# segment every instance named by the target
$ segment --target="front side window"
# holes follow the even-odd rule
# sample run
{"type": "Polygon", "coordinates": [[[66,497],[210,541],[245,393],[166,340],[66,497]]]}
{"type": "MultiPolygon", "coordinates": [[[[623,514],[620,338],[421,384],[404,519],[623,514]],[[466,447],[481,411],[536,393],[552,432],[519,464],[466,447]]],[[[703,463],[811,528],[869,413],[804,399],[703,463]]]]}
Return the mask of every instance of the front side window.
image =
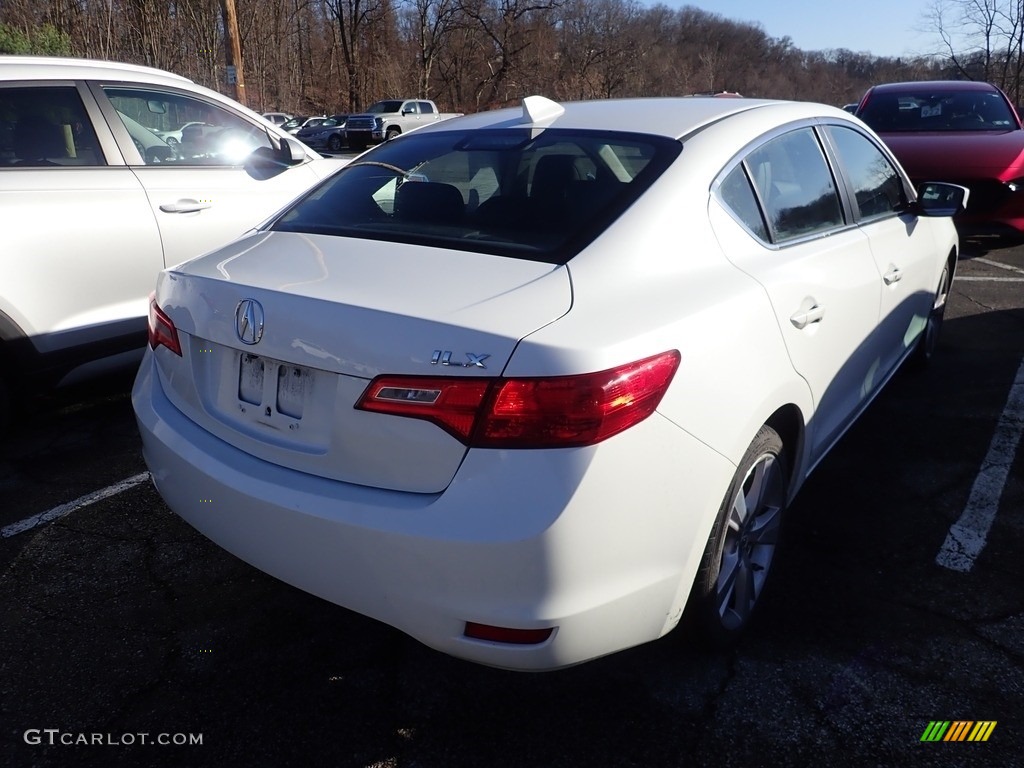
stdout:
{"type": "Polygon", "coordinates": [[[384,144],[342,170],[297,203],[272,225],[273,230],[326,234],[373,239],[405,241],[563,264],[615,220],[668,166],[682,150],[678,140],[632,134],[547,129],[535,136],[528,130],[414,132],[401,141],[384,144]]]}
{"type": "Polygon", "coordinates": [[[107,87],[104,91],[146,165],[167,164],[179,165],[240,166],[256,147],[272,145],[264,129],[217,105],[187,95],[140,88],[107,87]]]}
{"type": "Polygon", "coordinates": [[[903,185],[898,173],[890,161],[874,143],[854,129],[836,126],[831,126],[828,130],[841,160],[844,172],[852,185],[861,220],[891,214],[900,209],[905,203],[903,185]]]}
{"type": "Polygon", "coordinates": [[[44,168],[106,165],[105,160],[99,148],[93,128],[77,90],[70,86],[41,86],[0,88],[0,167],[31,167],[44,168]]]}
{"type": "Polygon", "coordinates": [[[790,132],[769,141],[751,152],[744,161],[767,218],[774,243],[824,232],[844,224],[839,196],[832,174],[814,131],[810,127],[790,132]]]}

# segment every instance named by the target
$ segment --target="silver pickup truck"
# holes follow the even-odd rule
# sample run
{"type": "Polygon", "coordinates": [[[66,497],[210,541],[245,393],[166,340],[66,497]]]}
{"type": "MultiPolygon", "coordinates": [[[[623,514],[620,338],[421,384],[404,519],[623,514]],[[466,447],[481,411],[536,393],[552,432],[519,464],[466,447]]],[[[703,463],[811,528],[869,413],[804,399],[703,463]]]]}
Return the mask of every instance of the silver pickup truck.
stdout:
{"type": "Polygon", "coordinates": [[[369,144],[382,142],[426,124],[458,116],[462,113],[439,113],[433,101],[420,99],[389,99],[376,102],[365,113],[349,115],[345,129],[346,142],[351,149],[358,151],[366,148],[369,144]]]}

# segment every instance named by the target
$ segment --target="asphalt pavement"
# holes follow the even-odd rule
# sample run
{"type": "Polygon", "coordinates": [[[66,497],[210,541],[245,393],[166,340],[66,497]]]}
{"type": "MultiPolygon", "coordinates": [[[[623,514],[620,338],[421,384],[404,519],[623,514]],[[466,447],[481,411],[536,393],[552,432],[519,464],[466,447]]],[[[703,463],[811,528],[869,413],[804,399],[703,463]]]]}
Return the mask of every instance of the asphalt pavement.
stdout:
{"type": "Polygon", "coordinates": [[[14,429],[0,439],[0,764],[14,766],[393,766],[403,768],[470,766],[1008,766],[1021,764],[1024,734],[1024,460],[1013,439],[1024,426],[1016,398],[1024,396],[1024,248],[975,241],[962,256],[938,355],[929,371],[900,373],[811,477],[791,510],[784,543],[759,621],[735,650],[716,654],[696,649],[684,626],[654,643],[560,672],[529,674],[493,670],[448,658],[391,629],[279,583],[218,549],[170,512],[146,480],[124,378],[26,403],[14,429]],[[955,549],[983,537],[978,553],[955,568],[942,558],[953,530],[955,549]]]}

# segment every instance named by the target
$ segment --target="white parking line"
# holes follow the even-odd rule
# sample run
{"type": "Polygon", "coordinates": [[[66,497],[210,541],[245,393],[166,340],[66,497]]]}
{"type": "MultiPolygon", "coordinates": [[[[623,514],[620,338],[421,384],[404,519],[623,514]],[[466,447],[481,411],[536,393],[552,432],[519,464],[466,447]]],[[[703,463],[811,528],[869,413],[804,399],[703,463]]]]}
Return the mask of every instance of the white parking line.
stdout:
{"type": "Polygon", "coordinates": [[[117,494],[148,480],[150,476],[147,471],[138,475],[128,478],[117,483],[46,511],[6,526],[0,530],[0,538],[8,538],[64,516],[76,510],[117,494]]]}
{"type": "Polygon", "coordinates": [[[1024,270],[1014,266],[981,257],[982,258],[975,258],[973,261],[1006,270],[1024,274],[1024,270]]]}
{"type": "MultiPolygon", "coordinates": [[[[956,280],[980,282],[1024,282],[1024,277],[963,276],[957,273],[956,280]]],[[[1024,270],[1014,266],[981,257],[972,259],[973,263],[979,263],[1024,275],[1024,270]]]]}
{"type": "Polygon", "coordinates": [[[998,508],[999,502],[1024,429],[1024,360],[1018,370],[986,456],[974,483],[966,506],[958,521],[952,525],[936,558],[936,564],[952,570],[969,572],[985,545],[998,508]]]}
{"type": "Polygon", "coordinates": [[[1024,277],[1000,277],[968,276],[962,276],[958,274],[955,278],[956,282],[967,281],[982,282],[986,281],[991,282],[1006,282],[1010,283],[1017,282],[1024,282],[1024,277]]]}

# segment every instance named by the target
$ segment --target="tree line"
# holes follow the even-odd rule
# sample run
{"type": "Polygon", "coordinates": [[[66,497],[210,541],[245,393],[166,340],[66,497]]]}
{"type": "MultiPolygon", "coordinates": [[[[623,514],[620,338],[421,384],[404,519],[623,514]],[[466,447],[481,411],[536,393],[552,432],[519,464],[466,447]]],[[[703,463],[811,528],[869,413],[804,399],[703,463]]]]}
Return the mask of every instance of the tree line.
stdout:
{"type": "MultiPolygon", "coordinates": [[[[958,62],[955,56],[883,57],[848,50],[802,51],[788,37],[770,38],[759,25],[735,21],[692,7],[648,6],[634,0],[236,0],[247,100],[257,110],[309,114],[357,112],[381,97],[434,98],[443,110],[471,112],[517,103],[522,97],[536,93],[558,100],[680,95],[734,90],[745,96],[816,101],[840,105],[857,101],[868,87],[878,82],[956,77],[958,62]]],[[[61,54],[144,64],[172,71],[228,94],[223,0],[5,0],[0,7],[0,53],[61,54]]]]}

